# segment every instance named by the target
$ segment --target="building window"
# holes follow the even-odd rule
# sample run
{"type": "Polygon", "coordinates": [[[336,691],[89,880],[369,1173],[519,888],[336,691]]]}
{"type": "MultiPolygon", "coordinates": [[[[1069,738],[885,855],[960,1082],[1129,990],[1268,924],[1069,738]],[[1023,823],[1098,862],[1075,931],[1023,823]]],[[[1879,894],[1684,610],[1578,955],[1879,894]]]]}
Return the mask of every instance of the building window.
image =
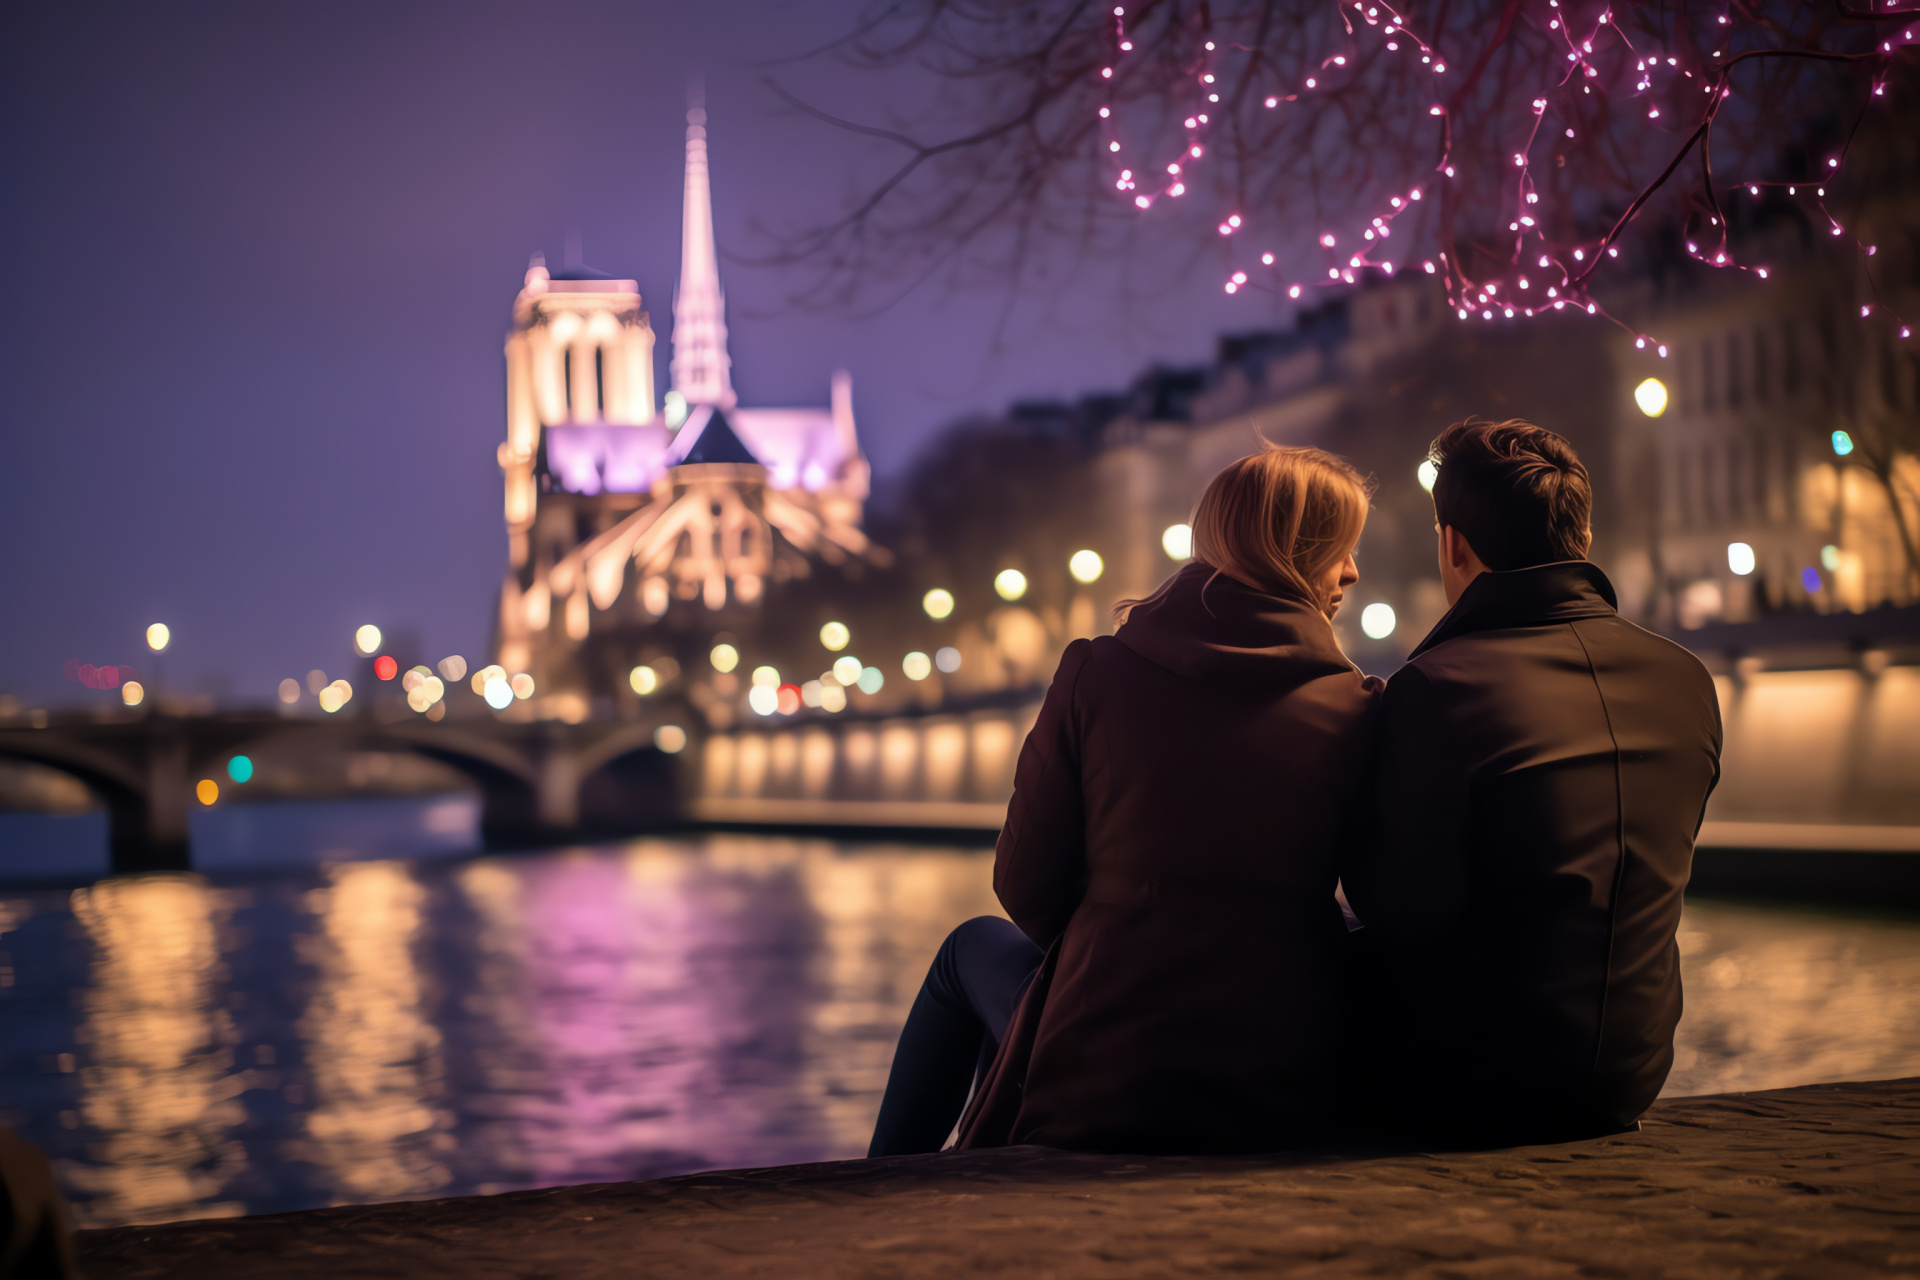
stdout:
{"type": "Polygon", "coordinates": [[[604,358],[604,348],[596,345],[594,353],[597,419],[605,420],[607,403],[604,358]]]}
{"type": "Polygon", "coordinates": [[[570,347],[562,352],[562,377],[563,403],[567,409],[565,420],[570,422],[576,420],[573,401],[572,352],[570,347]]]}

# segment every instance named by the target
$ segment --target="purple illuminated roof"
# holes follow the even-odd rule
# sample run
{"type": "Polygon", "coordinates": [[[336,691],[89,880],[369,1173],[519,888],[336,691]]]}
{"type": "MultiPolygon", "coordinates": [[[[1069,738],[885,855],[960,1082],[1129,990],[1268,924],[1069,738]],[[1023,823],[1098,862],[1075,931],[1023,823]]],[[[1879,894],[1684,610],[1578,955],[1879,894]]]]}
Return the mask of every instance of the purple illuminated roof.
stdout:
{"type": "MultiPolygon", "coordinates": [[[[700,439],[717,411],[705,405],[695,407],[677,433],[658,419],[645,425],[567,424],[548,426],[545,431],[546,470],[560,490],[577,494],[646,492],[666,471],[691,455],[698,458],[700,439]]],[[[838,431],[831,410],[824,408],[778,409],[737,408],[721,411],[737,439],[768,472],[768,483],[777,490],[796,487],[815,492],[837,478],[851,459],[847,440],[838,431]]]]}

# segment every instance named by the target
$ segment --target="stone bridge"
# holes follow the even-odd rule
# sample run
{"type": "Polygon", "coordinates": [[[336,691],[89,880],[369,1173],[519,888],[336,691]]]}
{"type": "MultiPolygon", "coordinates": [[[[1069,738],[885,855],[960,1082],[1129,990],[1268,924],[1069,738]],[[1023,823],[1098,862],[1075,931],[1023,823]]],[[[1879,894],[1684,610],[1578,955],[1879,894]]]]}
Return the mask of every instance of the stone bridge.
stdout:
{"type": "Polygon", "coordinates": [[[640,722],[514,724],[496,721],[380,723],[370,718],[316,720],[263,712],[232,712],[201,716],[147,715],[137,718],[52,717],[36,727],[0,726],[0,755],[48,766],[78,778],[100,797],[109,813],[112,864],[116,872],[184,868],[190,861],[188,817],[196,778],[216,775],[230,756],[273,746],[300,746],[317,752],[410,751],[446,764],[473,781],[482,798],[482,832],[489,845],[524,845],[662,826],[680,817],[678,767],[653,744],[653,724],[640,722]]]}

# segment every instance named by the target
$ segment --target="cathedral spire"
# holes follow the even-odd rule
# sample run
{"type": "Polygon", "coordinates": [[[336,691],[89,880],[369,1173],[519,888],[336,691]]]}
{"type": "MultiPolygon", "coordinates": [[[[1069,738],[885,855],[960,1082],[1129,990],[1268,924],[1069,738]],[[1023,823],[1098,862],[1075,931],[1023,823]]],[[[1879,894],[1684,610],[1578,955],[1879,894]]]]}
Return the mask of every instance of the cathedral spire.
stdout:
{"type": "Polygon", "coordinates": [[[736,401],[731,384],[722,295],[719,281],[713,228],[706,133],[706,113],[696,89],[688,115],[683,221],[682,267],[674,304],[673,354],[671,364],[672,387],[691,405],[712,404],[730,408],[736,401]]]}

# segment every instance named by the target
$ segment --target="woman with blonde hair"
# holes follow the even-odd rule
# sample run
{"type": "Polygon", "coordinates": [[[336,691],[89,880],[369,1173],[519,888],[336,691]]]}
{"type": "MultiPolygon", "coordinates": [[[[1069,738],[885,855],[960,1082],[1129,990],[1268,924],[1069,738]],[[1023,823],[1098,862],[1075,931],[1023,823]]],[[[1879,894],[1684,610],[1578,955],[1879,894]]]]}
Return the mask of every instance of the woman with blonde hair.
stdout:
{"type": "Polygon", "coordinates": [[[959,1118],[962,1147],[1030,1143],[1080,1150],[1171,1151],[1274,1150],[1319,1137],[1332,1127],[1341,1049],[1343,916],[1335,899],[1337,843],[1359,783],[1380,682],[1362,675],[1341,651],[1330,624],[1357,575],[1353,557],[1368,511],[1368,485],[1345,461],[1318,449],[1269,447],[1226,468],[1208,485],[1193,513],[1193,560],[1145,599],[1123,603],[1117,634],[1069,644],[1019,760],[1015,791],[996,849],[994,888],[1009,917],[968,920],[942,944],[901,1037],[869,1154],[939,1150],[959,1118]]]}

